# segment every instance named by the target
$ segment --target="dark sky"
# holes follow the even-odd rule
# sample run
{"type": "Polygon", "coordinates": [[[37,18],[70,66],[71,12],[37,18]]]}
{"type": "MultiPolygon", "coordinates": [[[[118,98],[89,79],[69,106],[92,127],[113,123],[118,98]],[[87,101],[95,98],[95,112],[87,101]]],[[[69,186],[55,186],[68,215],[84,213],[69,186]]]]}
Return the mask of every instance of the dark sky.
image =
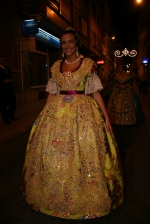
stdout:
{"type": "Polygon", "coordinates": [[[137,43],[137,27],[141,9],[140,6],[141,5],[137,5],[135,0],[107,0],[111,16],[113,24],[113,27],[116,33],[116,41],[121,43],[123,47],[124,47],[128,48],[137,43]]]}

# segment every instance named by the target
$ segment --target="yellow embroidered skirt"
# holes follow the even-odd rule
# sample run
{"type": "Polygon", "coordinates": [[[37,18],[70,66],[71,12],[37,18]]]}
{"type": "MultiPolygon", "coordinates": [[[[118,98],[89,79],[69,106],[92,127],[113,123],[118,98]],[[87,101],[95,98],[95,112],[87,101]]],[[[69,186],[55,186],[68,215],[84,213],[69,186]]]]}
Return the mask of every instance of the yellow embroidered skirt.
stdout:
{"type": "Polygon", "coordinates": [[[108,214],[123,202],[123,185],[121,167],[116,143],[114,137],[107,132],[102,115],[94,99],[85,95],[66,96],[60,95],[56,95],[49,104],[46,105],[35,122],[32,128],[29,139],[26,152],[25,162],[23,170],[23,176],[22,191],[27,201],[34,209],[49,215],[69,219],[83,219],[100,217],[108,214]]]}

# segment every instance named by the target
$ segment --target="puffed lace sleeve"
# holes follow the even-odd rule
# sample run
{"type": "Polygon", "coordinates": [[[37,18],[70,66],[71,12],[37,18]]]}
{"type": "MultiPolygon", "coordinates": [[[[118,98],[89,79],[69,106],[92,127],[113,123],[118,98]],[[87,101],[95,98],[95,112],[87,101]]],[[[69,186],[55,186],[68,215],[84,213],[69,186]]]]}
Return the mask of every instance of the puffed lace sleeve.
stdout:
{"type": "Polygon", "coordinates": [[[50,78],[48,82],[46,87],[46,91],[50,93],[51,94],[59,94],[60,93],[60,89],[59,86],[56,81],[52,78],[50,78]]]}
{"type": "Polygon", "coordinates": [[[97,69],[95,63],[92,67],[92,68],[87,77],[86,83],[85,86],[85,94],[89,94],[93,93],[98,90],[99,91],[103,90],[103,87],[100,79],[97,74],[97,69]]]}

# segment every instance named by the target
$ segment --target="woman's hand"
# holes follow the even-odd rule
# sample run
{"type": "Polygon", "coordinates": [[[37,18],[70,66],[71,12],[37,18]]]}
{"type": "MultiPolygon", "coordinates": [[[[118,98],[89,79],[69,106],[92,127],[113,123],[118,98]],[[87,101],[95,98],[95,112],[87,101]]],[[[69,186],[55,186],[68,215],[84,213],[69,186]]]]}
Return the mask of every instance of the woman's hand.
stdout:
{"type": "Polygon", "coordinates": [[[106,119],[105,123],[106,121],[106,127],[108,132],[111,134],[113,133],[113,130],[110,122],[109,119],[106,119]]]}

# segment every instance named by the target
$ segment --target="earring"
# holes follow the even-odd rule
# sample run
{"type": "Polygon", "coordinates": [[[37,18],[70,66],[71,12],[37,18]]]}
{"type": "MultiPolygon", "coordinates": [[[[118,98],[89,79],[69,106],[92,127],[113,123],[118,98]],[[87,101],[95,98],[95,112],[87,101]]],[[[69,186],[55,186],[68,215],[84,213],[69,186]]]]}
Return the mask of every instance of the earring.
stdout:
{"type": "Polygon", "coordinates": [[[63,51],[62,52],[62,57],[64,58],[65,55],[63,51]]]}
{"type": "Polygon", "coordinates": [[[78,47],[76,47],[76,56],[80,57],[79,56],[79,54],[78,47]]]}

